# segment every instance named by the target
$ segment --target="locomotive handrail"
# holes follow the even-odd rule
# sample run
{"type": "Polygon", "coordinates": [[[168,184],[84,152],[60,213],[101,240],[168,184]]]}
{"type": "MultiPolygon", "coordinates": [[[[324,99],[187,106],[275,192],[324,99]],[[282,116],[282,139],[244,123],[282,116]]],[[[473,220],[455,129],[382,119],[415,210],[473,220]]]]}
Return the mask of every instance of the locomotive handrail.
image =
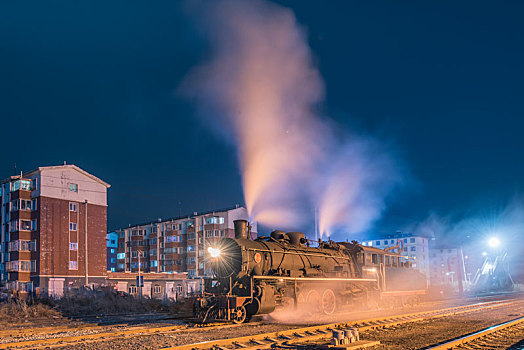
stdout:
{"type": "Polygon", "coordinates": [[[298,252],[294,251],[286,250],[281,251],[269,250],[254,248],[247,248],[247,250],[256,251],[268,252],[278,254],[286,254],[303,255],[310,256],[325,257],[329,258],[338,259],[351,260],[351,258],[347,257],[339,256],[335,256],[328,254],[327,253],[323,255],[321,254],[315,254],[304,252],[298,252]]]}
{"type": "Polygon", "coordinates": [[[361,282],[375,282],[378,280],[374,279],[351,278],[333,278],[327,277],[323,278],[313,277],[296,277],[276,276],[253,276],[253,279],[265,279],[286,280],[309,281],[338,281],[361,282]]]}

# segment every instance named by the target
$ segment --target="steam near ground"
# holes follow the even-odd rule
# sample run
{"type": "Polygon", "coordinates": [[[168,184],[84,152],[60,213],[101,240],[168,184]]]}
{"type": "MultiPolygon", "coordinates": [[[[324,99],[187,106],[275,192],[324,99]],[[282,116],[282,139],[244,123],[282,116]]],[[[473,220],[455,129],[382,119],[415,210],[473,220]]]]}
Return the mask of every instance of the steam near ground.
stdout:
{"type": "Polygon", "coordinates": [[[319,108],[324,100],[324,82],[314,62],[314,58],[308,45],[306,32],[289,9],[261,0],[248,1],[226,0],[201,3],[192,10],[199,15],[200,22],[210,40],[212,51],[211,58],[192,72],[182,87],[182,91],[192,98],[196,98],[203,118],[216,132],[232,142],[236,150],[242,178],[245,203],[252,219],[264,225],[279,228],[304,227],[304,218],[313,218],[315,208],[318,212],[319,233],[328,235],[341,228],[347,233],[356,233],[366,230],[381,214],[385,207],[385,199],[392,189],[403,181],[397,162],[383,143],[373,137],[344,130],[332,120],[320,113],[319,108]]]}
{"type": "Polygon", "coordinates": [[[519,283],[524,283],[524,258],[522,246],[522,240],[524,236],[524,197],[516,196],[506,203],[463,214],[456,213],[440,215],[434,212],[430,213],[426,219],[418,223],[406,226],[403,231],[412,232],[430,237],[437,237],[444,247],[461,247],[465,256],[470,260],[472,265],[480,265],[484,257],[483,252],[490,256],[495,256],[507,253],[509,269],[514,280],[519,283]],[[490,247],[489,239],[495,237],[500,241],[500,245],[496,247],[490,247]]]}

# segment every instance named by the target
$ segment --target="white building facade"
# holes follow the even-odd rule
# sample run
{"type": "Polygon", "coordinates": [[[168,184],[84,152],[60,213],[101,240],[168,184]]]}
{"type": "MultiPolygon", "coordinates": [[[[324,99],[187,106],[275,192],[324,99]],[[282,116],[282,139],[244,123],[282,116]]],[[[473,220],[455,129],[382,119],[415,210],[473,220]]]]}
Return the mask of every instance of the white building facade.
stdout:
{"type": "Polygon", "coordinates": [[[430,238],[409,233],[395,233],[397,234],[386,235],[372,240],[368,239],[362,241],[362,244],[366,246],[370,246],[382,249],[393,247],[399,245],[400,243],[401,255],[411,258],[410,259],[413,263],[413,267],[417,269],[422,273],[426,275],[429,280],[430,275],[429,250],[429,242],[430,238]]]}

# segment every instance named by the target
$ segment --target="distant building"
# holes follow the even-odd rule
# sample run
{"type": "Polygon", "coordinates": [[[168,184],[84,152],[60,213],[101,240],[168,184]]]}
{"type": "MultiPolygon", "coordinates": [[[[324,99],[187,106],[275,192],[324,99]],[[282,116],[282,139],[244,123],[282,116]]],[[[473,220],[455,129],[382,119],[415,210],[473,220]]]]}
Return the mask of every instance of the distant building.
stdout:
{"type": "Polygon", "coordinates": [[[463,258],[460,249],[448,247],[450,248],[434,248],[430,249],[430,285],[435,286],[448,286],[458,291],[459,289],[459,278],[464,282],[466,275],[464,267],[463,258]]]}
{"type": "Polygon", "coordinates": [[[115,232],[111,232],[107,234],[107,271],[116,272],[117,268],[117,260],[118,238],[118,234],[115,232]]]}
{"type": "Polygon", "coordinates": [[[401,255],[406,256],[411,258],[413,262],[413,267],[417,268],[420,272],[424,274],[429,278],[429,238],[427,237],[410,233],[400,233],[381,236],[372,240],[368,239],[363,240],[362,244],[366,246],[371,246],[382,249],[395,246],[400,242],[401,246],[401,255]]]}
{"type": "MultiPolygon", "coordinates": [[[[137,272],[140,267],[141,272],[170,273],[185,273],[191,277],[209,276],[213,274],[206,262],[206,249],[216,239],[223,237],[234,237],[234,226],[233,221],[239,219],[248,219],[247,209],[237,206],[235,207],[198,213],[192,215],[179,217],[136,225],[116,230],[118,234],[117,272],[137,272]]],[[[257,223],[251,223],[251,231],[250,238],[254,239],[257,235],[257,223]]]]}
{"type": "Polygon", "coordinates": [[[62,295],[64,288],[106,281],[107,191],[110,185],[89,173],[74,165],[55,166],[40,167],[30,172],[10,177],[2,181],[0,187],[0,200],[1,204],[0,217],[0,283],[22,294],[40,289],[53,295],[62,295]]]}

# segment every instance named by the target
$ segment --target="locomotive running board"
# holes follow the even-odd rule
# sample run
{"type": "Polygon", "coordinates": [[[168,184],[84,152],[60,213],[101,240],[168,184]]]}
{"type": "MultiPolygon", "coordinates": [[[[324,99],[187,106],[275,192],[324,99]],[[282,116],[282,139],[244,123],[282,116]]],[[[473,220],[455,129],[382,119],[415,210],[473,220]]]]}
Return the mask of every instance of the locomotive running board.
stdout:
{"type": "Polygon", "coordinates": [[[295,277],[273,276],[262,276],[258,275],[252,277],[255,279],[264,279],[279,280],[284,281],[282,280],[303,281],[307,281],[326,282],[335,281],[358,282],[376,282],[376,279],[366,279],[344,278],[323,278],[315,277],[311,278],[307,277],[295,277]]]}

